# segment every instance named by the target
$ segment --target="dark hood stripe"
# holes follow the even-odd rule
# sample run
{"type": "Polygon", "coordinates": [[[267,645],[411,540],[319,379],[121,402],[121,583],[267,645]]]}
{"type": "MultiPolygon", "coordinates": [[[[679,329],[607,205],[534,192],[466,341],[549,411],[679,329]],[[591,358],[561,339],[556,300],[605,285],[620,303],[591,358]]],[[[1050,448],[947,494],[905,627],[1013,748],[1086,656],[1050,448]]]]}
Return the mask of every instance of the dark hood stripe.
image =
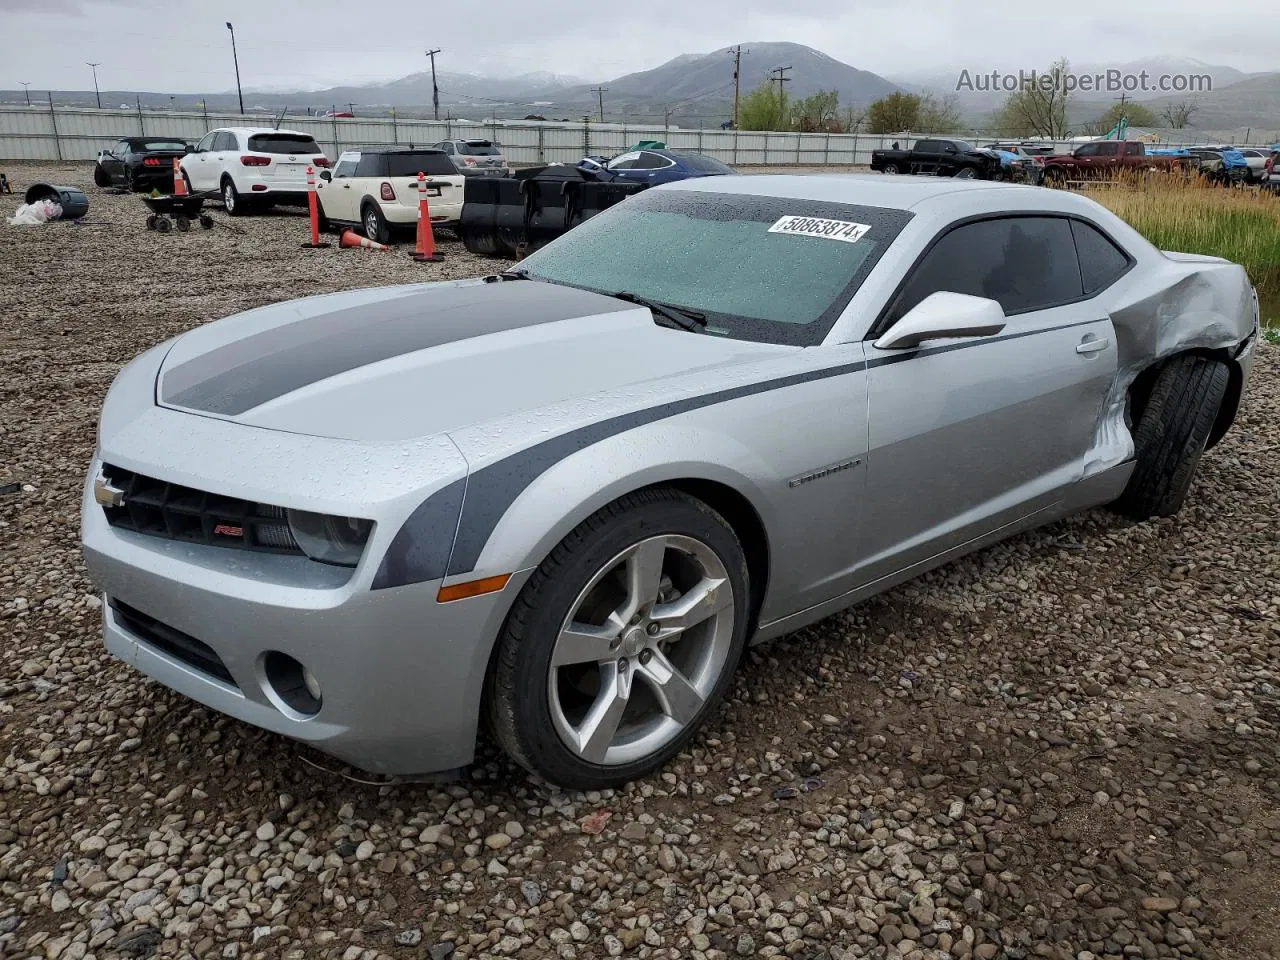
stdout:
{"type": "Polygon", "coordinates": [[[534,281],[507,281],[474,285],[436,287],[334,310],[252,334],[184,362],[162,375],[161,403],[203,412],[234,416],[319,381],[376,362],[470,338],[590,315],[636,309],[631,304],[571,287],[534,281]]]}

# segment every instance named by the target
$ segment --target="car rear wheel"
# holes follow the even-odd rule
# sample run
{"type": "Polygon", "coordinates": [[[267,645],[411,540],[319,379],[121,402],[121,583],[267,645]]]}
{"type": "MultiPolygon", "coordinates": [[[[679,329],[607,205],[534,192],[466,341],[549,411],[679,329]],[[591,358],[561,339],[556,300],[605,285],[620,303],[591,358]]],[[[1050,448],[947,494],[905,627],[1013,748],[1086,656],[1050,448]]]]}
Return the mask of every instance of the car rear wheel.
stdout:
{"type": "Polygon", "coordinates": [[[899,173],[899,169],[897,163],[885,163],[882,168],[882,173],[891,175],[899,173]]]}
{"type": "Polygon", "coordinates": [[[1229,370],[1223,362],[1200,355],[1188,354],[1170,359],[1157,374],[1150,395],[1142,407],[1133,431],[1136,465],[1125,491],[1114,505],[1119,511],[1137,520],[1176,514],[1183,505],[1229,384],[1229,370]]]}
{"type": "Polygon", "coordinates": [[[497,741],[516,762],[550,782],[572,790],[614,787],[657,770],[683,748],[726,693],[747,638],[749,577],[742,548],[729,523],[706,505],[675,490],[655,489],[628,495],[590,517],[561,541],[526,584],[514,604],[496,650],[486,692],[488,716],[497,741]]]}
{"type": "Polygon", "coordinates": [[[240,216],[247,213],[247,202],[242,198],[230,177],[225,177],[222,183],[222,199],[227,213],[232,216],[240,216]]]}
{"type": "Polygon", "coordinates": [[[367,202],[362,212],[362,220],[364,232],[367,238],[378,243],[389,244],[391,239],[390,232],[384,217],[376,204],[367,202]]]}

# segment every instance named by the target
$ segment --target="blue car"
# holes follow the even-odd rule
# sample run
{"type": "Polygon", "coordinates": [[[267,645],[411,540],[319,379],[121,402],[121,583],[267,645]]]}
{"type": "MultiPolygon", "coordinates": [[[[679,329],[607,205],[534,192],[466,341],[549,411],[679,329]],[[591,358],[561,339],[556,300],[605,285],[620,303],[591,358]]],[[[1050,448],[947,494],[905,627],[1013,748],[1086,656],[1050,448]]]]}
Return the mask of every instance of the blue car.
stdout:
{"type": "Polygon", "coordinates": [[[700,177],[727,175],[736,175],[736,171],[720,161],[703,155],[663,149],[641,149],[622,154],[609,160],[596,175],[601,179],[640,182],[653,185],[700,177]]]}

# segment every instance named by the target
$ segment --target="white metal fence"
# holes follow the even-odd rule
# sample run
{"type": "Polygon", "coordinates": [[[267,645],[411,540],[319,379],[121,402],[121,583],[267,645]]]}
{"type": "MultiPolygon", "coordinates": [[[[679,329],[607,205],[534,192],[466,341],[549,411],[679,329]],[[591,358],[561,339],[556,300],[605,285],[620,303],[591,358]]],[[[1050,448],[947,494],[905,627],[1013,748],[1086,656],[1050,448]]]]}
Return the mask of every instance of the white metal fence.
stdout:
{"type": "MultiPolygon", "coordinates": [[[[510,161],[520,165],[576,161],[586,155],[613,155],[640,140],[662,140],[671,148],[699,152],[732,165],[831,165],[868,164],[871,151],[899,142],[904,149],[924,134],[903,136],[685,129],[649,125],[500,121],[483,124],[449,121],[311,117],[286,117],[279,125],[312,135],[332,160],[343,150],[359,146],[417,143],[421,145],[458,137],[488,137],[500,142],[510,161]]],[[[274,118],[220,113],[37,106],[0,107],[0,160],[91,160],[103,149],[124,136],[174,137],[194,143],[212,129],[229,126],[274,126],[274,118]]],[[[1058,147],[1067,151],[1076,144],[1062,141],[1058,147]]],[[[993,138],[974,134],[969,139],[989,141],[993,138]]]]}

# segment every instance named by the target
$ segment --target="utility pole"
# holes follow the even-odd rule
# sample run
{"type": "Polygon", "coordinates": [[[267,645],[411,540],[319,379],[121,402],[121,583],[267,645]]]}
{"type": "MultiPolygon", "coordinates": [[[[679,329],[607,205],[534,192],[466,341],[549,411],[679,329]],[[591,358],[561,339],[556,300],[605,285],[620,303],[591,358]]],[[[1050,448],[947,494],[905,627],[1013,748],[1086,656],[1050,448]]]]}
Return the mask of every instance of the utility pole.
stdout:
{"type": "Polygon", "coordinates": [[[738,130],[739,116],[740,90],[741,62],[742,49],[741,44],[729,51],[734,57],[735,64],[733,76],[735,89],[734,94],[733,125],[734,129],[738,130]]]}
{"type": "Polygon", "coordinates": [[[29,90],[30,82],[20,82],[21,85],[24,86],[24,92],[26,96],[26,105],[29,106],[31,105],[29,90]]]}
{"type": "Polygon", "coordinates": [[[599,110],[599,122],[604,123],[603,93],[609,89],[599,86],[591,91],[598,95],[599,110]]]}
{"type": "Polygon", "coordinates": [[[233,61],[235,65],[235,70],[240,109],[240,114],[244,115],[244,107],[240,76],[238,66],[238,57],[236,47],[234,31],[232,23],[228,21],[225,25],[231,34],[231,39],[233,50],[233,61]]]}
{"type": "Polygon", "coordinates": [[[95,93],[98,108],[101,109],[101,102],[96,73],[96,66],[100,65],[100,63],[90,63],[86,62],[93,70],[95,93]]]}
{"type": "Polygon", "coordinates": [[[784,75],[786,71],[793,69],[792,65],[773,69],[772,73],[777,75],[770,78],[770,82],[777,81],[779,85],[779,99],[781,100],[784,95],[784,90],[783,83],[790,82],[792,78],[787,77],[784,75]]]}
{"type": "Polygon", "coordinates": [[[439,121],[439,93],[436,81],[435,55],[442,51],[438,48],[426,51],[426,55],[430,58],[432,75],[433,97],[433,105],[434,119],[439,121]]]}

